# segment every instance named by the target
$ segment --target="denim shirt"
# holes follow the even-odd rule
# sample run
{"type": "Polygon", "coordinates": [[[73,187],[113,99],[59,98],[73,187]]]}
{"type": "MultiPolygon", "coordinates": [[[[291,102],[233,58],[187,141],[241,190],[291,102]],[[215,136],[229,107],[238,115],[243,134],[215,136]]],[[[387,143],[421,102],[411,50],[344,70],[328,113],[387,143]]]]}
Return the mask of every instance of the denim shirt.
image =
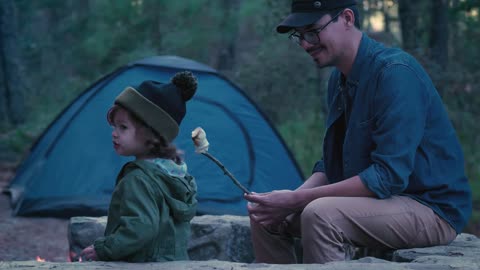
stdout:
{"type": "Polygon", "coordinates": [[[337,70],[333,71],[329,81],[327,101],[329,110],[323,146],[323,159],[316,163],[313,172],[324,172],[331,184],[358,175],[366,187],[380,199],[388,198],[394,195],[408,196],[428,206],[460,233],[466,224],[471,214],[472,206],[471,190],[465,175],[463,154],[457,136],[438,93],[426,72],[414,58],[400,49],[387,48],[363,34],[358,52],[350,73],[346,78],[337,70]],[[338,121],[343,121],[344,130],[338,130],[338,121]]]}

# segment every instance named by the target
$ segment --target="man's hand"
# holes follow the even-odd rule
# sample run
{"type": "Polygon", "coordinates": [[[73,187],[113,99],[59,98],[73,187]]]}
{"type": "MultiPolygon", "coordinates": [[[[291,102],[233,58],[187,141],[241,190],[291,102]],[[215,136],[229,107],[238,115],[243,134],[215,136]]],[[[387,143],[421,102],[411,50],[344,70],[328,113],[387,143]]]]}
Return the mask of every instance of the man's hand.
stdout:
{"type": "Polygon", "coordinates": [[[267,225],[279,224],[284,221],[286,217],[293,213],[301,210],[304,206],[301,199],[295,191],[285,190],[280,190],[278,191],[274,191],[267,193],[259,193],[261,194],[253,193],[244,195],[245,199],[250,202],[247,206],[250,218],[254,221],[266,226],[267,225]]]}
{"type": "Polygon", "coordinates": [[[85,261],[96,261],[98,260],[96,252],[93,246],[94,245],[91,245],[87,247],[81,252],[80,257],[85,261]]]}

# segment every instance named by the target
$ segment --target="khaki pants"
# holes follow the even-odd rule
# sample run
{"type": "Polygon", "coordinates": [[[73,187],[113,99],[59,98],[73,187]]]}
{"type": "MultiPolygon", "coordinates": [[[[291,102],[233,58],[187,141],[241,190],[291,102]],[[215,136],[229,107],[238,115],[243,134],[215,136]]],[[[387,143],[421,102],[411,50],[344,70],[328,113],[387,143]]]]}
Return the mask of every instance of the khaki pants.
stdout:
{"type": "Polygon", "coordinates": [[[333,261],[345,260],[345,244],[376,249],[400,249],[448,244],[456,238],[456,232],[448,223],[437,215],[428,207],[406,196],[394,196],[388,199],[382,199],[355,197],[328,197],[316,199],[307,205],[301,214],[297,215],[291,223],[267,228],[251,220],[251,233],[257,263],[297,263],[294,246],[294,237],[300,237],[303,248],[303,263],[322,263],[333,261]]]}

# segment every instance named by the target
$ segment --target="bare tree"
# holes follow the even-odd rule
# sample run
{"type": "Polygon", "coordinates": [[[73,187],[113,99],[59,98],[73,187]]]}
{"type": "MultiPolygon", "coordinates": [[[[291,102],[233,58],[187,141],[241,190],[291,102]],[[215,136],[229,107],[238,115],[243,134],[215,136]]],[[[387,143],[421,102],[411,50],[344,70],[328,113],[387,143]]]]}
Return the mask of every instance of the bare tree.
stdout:
{"type": "Polygon", "coordinates": [[[398,3],[400,24],[401,26],[402,38],[403,48],[409,51],[416,49],[419,45],[417,41],[417,37],[418,17],[417,11],[418,7],[416,0],[399,0],[398,3]]]}
{"type": "Polygon", "coordinates": [[[231,0],[227,1],[221,1],[220,6],[223,15],[221,20],[221,25],[225,27],[229,31],[222,31],[222,45],[221,43],[216,57],[214,67],[222,71],[230,71],[235,64],[235,60],[236,46],[238,31],[238,11],[241,4],[241,0],[231,0]]]}
{"type": "Polygon", "coordinates": [[[384,19],[384,25],[385,23],[384,31],[387,33],[391,33],[391,23],[392,19],[390,13],[390,6],[386,3],[384,2],[382,6],[382,12],[384,19]]]}
{"type": "Polygon", "coordinates": [[[19,51],[17,33],[17,17],[15,5],[12,0],[2,0],[0,3],[0,126],[8,126],[11,124],[17,124],[22,123],[25,119],[25,108],[24,99],[25,81],[21,74],[19,62],[19,51]]]}
{"type": "MultiPolygon", "coordinates": [[[[361,0],[357,0],[357,4],[359,8],[359,12],[361,13],[359,16],[359,18],[354,18],[357,20],[359,20],[359,24],[361,29],[363,29],[363,24],[364,18],[366,14],[364,12],[364,2],[366,1],[361,0]]],[[[368,6],[368,3],[367,4],[368,6]]]]}
{"type": "Polygon", "coordinates": [[[448,40],[449,36],[448,29],[448,0],[432,0],[433,7],[431,19],[431,30],[429,42],[429,46],[431,50],[431,56],[433,60],[437,62],[440,66],[445,67],[448,61],[448,40]]]}

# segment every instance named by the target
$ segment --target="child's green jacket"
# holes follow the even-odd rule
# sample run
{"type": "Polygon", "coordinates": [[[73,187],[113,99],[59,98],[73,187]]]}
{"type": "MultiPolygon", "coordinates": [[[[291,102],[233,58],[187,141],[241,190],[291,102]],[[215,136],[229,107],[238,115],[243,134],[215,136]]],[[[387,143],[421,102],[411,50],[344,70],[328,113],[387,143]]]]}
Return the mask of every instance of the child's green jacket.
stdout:
{"type": "Polygon", "coordinates": [[[158,261],[188,260],[187,245],[190,235],[190,221],[195,215],[197,202],[196,197],[196,184],[193,177],[187,174],[183,177],[172,176],[152,162],[139,160],[126,163],[118,175],[116,186],[112,196],[108,214],[108,221],[104,236],[95,241],[94,246],[98,259],[106,261],[110,260],[135,262],[158,261]]]}

